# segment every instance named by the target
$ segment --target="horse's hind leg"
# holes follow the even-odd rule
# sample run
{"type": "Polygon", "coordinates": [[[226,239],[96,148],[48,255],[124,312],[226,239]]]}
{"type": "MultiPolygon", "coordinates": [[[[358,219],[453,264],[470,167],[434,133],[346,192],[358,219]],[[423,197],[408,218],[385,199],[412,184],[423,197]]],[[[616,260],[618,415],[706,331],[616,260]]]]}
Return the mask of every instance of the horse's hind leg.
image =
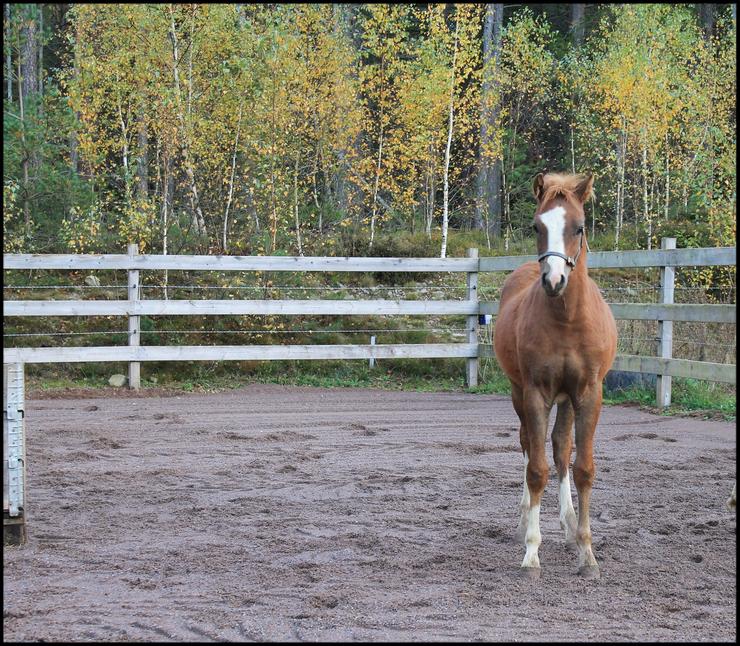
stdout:
{"type": "Polygon", "coordinates": [[[525,423],[523,403],[523,394],[521,388],[512,382],[512,402],[516,412],[520,420],[520,442],[524,458],[524,466],[523,491],[519,506],[520,514],[520,519],[514,537],[517,542],[522,542],[525,538],[527,530],[530,501],[529,491],[526,480],[526,475],[529,451],[529,441],[525,423]]]}
{"type": "Polygon", "coordinates": [[[569,468],[573,440],[572,433],[574,418],[574,413],[570,398],[558,404],[555,423],[552,433],[553,455],[558,474],[559,485],[560,524],[565,533],[566,545],[575,546],[576,542],[577,521],[572,499],[570,483],[569,468]]]}
{"type": "Polygon", "coordinates": [[[593,459],[593,439],[601,409],[602,397],[602,389],[600,383],[593,386],[582,398],[575,413],[575,429],[576,457],[573,470],[574,481],[578,492],[578,500],[579,506],[576,542],[579,555],[579,574],[587,578],[599,578],[599,568],[592,551],[589,512],[592,485],[595,473],[595,467],[593,459]]]}

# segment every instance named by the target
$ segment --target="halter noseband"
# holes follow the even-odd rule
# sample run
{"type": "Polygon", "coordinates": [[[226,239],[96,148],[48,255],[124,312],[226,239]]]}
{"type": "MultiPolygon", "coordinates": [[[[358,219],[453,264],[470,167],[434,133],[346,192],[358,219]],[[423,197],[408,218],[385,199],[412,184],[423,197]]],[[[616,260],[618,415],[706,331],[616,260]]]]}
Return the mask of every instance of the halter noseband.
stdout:
{"type": "MultiPolygon", "coordinates": [[[[548,251],[538,256],[538,262],[549,256],[556,256],[561,258],[565,260],[566,264],[572,268],[574,268],[577,262],[582,250],[584,238],[584,233],[582,230],[580,243],[578,251],[574,257],[567,256],[559,252],[553,251],[548,251]]],[[[587,250],[588,248],[588,242],[586,242],[587,250]]]]}

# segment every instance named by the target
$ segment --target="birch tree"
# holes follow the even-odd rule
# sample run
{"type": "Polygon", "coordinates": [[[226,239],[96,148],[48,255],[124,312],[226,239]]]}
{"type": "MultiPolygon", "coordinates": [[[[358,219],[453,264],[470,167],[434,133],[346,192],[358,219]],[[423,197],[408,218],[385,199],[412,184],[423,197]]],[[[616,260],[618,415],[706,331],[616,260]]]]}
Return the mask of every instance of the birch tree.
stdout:
{"type": "Polygon", "coordinates": [[[447,141],[446,145],[443,175],[443,187],[442,238],[440,255],[441,259],[446,257],[449,220],[449,177],[451,146],[452,142],[454,123],[454,105],[455,73],[457,60],[458,46],[459,23],[456,19],[455,26],[452,60],[450,74],[449,105],[449,112],[447,141]]]}

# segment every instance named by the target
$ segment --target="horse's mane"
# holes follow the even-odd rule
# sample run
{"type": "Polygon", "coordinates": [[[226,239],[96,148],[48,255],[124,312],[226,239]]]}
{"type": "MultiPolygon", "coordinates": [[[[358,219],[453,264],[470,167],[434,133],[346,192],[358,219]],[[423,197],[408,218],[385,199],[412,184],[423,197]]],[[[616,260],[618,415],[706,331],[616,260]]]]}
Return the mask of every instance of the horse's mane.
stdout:
{"type": "MultiPolygon", "coordinates": [[[[569,197],[573,198],[579,185],[586,180],[588,176],[583,174],[547,173],[543,178],[543,193],[541,202],[546,202],[558,196],[569,197]]],[[[587,199],[592,196],[594,192],[590,191],[587,199]]]]}

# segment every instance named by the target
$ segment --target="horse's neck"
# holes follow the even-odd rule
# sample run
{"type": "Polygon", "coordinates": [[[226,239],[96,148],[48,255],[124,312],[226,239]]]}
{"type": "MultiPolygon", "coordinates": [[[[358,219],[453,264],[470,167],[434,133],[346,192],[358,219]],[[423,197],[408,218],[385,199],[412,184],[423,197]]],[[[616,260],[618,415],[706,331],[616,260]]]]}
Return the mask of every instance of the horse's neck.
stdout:
{"type": "Polygon", "coordinates": [[[554,315],[559,319],[568,321],[572,321],[576,319],[583,319],[587,312],[584,306],[587,298],[587,294],[590,288],[589,279],[585,258],[581,258],[577,267],[570,273],[567,286],[562,296],[552,299],[548,297],[548,301],[552,310],[554,315]]]}

